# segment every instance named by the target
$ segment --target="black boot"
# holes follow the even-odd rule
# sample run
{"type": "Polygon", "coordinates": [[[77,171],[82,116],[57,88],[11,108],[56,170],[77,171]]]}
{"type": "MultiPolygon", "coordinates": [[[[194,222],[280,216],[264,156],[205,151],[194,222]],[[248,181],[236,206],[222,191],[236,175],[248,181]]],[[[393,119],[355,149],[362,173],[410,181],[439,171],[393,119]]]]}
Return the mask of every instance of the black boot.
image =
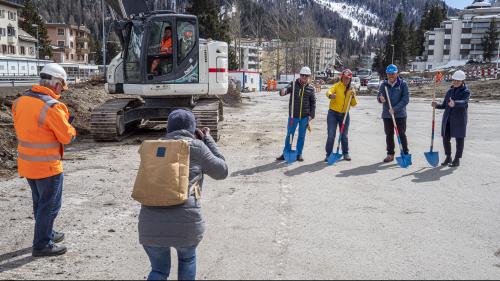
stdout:
{"type": "Polygon", "coordinates": [[[285,159],[283,153],[280,157],[276,158],[276,161],[285,161],[285,159]]]}
{"type": "Polygon", "coordinates": [[[58,246],[54,244],[55,245],[52,245],[40,250],[33,250],[32,252],[32,256],[35,257],[44,257],[59,256],[64,254],[67,252],[67,248],[64,246],[58,246]]]}
{"type": "Polygon", "coordinates": [[[451,164],[452,163],[452,159],[451,156],[447,156],[445,160],[442,164],[442,166],[447,166],[451,164]]]}
{"type": "Polygon", "coordinates": [[[302,162],[304,161],[304,158],[300,155],[298,156],[297,157],[297,161],[302,162]]]}
{"type": "Polygon", "coordinates": [[[449,167],[459,167],[460,165],[460,160],[459,158],[455,158],[451,164],[450,163],[449,167]]]}

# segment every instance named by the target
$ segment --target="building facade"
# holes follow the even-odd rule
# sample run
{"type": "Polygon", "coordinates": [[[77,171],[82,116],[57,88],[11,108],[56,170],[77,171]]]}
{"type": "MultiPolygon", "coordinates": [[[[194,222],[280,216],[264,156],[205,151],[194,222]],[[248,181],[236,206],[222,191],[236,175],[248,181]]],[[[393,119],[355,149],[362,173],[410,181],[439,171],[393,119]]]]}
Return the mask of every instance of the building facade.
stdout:
{"type": "Polygon", "coordinates": [[[90,38],[90,30],[84,26],[78,26],[61,23],[48,23],[47,25],[49,39],[52,43],[53,53],[54,53],[53,58],[56,63],[84,64],[89,64],[90,46],[89,47],[90,38]]]}
{"type": "Polygon", "coordinates": [[[239,64],[239,70],[244,71],[257,72],[261,72],[262,66],[262,53],[263,49],[257,40],[246,39],[242,39],[237,42],[232,42],[231,47],[235,48],[236,54],[236,59],[239,64]]]}
{"type": "MultiPolygon", "coordinates": [[[[422,68],[428,70],[455,62],[465,61],[472,59],[482,61],[483,59],[483,49],[481,45],[481,41],[490,27],[491,20],[495,18],[497,31],[500,32],[500,1],[493,5],[487,2],[481,1],[475,1],[463,10],[457,18],[452,18],[443,22],[440,27],[426,33],[425,40],[424,61],[420,63],[416,63],[413,68],[422,68]]],[[[500,52],[499,48],[496,52],[500,52]]]]}
{"type": "Polygon", "coordinates": [[[12,1],[0,0],[0,76],[34,76],[38,75],[38,69],[45,63],[36,59],[36,53],[37,39],[30,35],[19,27],[18,21],[19,19],[19,11],[23,6],[17,3],[19,1],[12,1]]]}

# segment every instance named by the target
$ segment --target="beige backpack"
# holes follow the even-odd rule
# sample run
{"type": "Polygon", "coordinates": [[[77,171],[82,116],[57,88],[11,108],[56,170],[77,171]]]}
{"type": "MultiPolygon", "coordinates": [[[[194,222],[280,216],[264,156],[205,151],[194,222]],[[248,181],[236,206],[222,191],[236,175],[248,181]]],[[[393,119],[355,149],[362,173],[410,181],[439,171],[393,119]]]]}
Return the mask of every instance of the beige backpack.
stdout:
{"type": "MultiPolygon", "coordinates": [[[[155,140],[151,141],[144,141],[139,150],[141,161],[139,170],[136,179],[132,195],[135,200],[146,206],[157,207],[162,207],[180,205],[186,202],[190,196],[189,179],[190,153],[190,142],[183,140],[155,140]]],[[[198,182],[193,187],[196,199],[198,199],[200,195],[198,182]]]]}

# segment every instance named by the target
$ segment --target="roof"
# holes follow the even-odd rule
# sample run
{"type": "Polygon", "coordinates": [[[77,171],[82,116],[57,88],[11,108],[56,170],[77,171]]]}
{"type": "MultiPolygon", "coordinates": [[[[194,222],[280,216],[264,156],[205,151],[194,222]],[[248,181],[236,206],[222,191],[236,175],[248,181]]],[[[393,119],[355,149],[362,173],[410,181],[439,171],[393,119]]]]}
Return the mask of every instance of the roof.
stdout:
{"type": "Polygon", "coordinates": [[[18,2],[20,1],[12,0],[0,0],[0,6],[2,5],[11,7],[16,8],[22,8],[25,7],[18,2]]]}
{"type": "Polygon", "coordinates": [[[36,43],[38,40],[34,37],[29,34],[25,31],[23,29],[19,28],[19,30],[18,35],[20,40],[22,40],[36,43]]]}

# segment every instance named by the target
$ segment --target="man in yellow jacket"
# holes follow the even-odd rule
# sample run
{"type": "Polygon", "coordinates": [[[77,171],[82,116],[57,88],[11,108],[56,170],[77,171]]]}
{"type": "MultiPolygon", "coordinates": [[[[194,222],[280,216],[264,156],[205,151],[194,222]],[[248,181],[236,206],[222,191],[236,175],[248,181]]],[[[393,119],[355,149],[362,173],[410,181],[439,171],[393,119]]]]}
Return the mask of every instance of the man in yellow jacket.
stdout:
{"type": "Polygon", "coordinates": [[[33,206],[35,226],[32,255],[36,257],[62,255],[67,251],[66,247],[55,245],[64,239],[64,234],[53,231],[54,222],[61,207],[63,183],[63,173],[62,160],[64,148],[63,146],[72,142],[76,136],[76,131],[70,124],[70,115],[66,106],[58,100],[63,91],[67,90],[67,76],[65,70],[58,64],[52,63],[45,65],[40,74],[41,79],[39,85],[35,85],[15,101],[12,108],[15,129],[18,140],[18,172],[20,176],[26,178],[32,190],[33,206]]]}
{"type": "MultiPolygon", "coordinates": [[[[352,96],[351,103],[351,107],[357,106],[357,100],[351,88],[351,80],[353,76],[352,72],[348,68],[341,73],[341,81],[333,85],[333,87],[325,94],[330,100],[329,110],[327,119],[328,131],[328,136],[325,148],[326,154],[325,162],[328,162],[328,158],[332,152],[335,141],[337,127],[341,128],[344,117],[347,111],[349,98],[352,96]]],[[[347,112],[347,116],[344,131],[341,137],[342,151],[344,160],[351,161],[351,158],[349,154],[348,137],[348,133],[350,121],[350,117],[347,112]]]]}

